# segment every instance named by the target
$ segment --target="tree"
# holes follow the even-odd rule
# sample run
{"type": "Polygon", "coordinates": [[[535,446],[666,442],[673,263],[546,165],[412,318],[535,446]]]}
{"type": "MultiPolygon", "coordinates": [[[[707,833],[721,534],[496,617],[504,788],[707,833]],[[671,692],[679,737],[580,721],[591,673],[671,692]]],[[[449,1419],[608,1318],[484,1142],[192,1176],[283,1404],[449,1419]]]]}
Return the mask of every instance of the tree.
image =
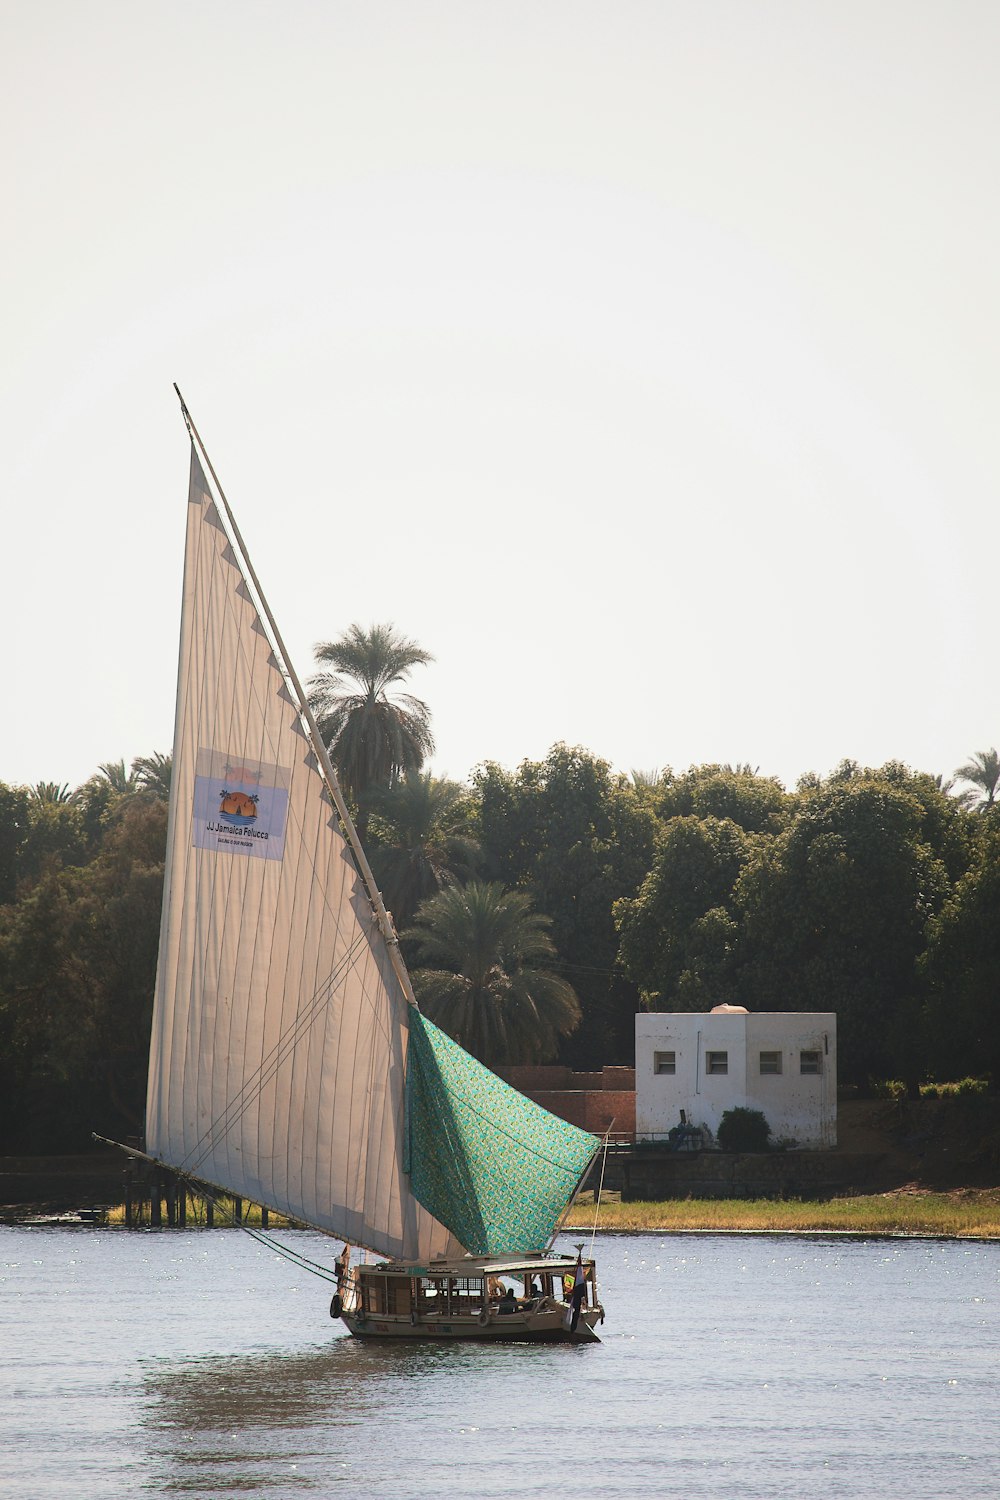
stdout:
{"type": "Polygon", "coordinates": [[[913,1079],[921,1064],[917,966],[929,919],[939,910],[950,888],[945,865],[923,837],[925,810],[918,797],[888,774],[858,770],[803,794],[797,818],[776,839],[756,841],[734,891],[735,906],[742,923],[744,958],[739,976],[744,1003],[755,1008],[838,1012],[840,1073],[846,1080],[864,1084],[870,1076],[890,1076],[894,1068],[913,1079]]]}
{"type": "Polygon", "coordinates": [[[25,787],[12,787],[0,782],[0,905],[13,901],[16,893],[20,858],[28,835],[30,815],[30,794],[25,787]]]}
{"type": "Polygon", "coordinates": [[[132,799],[107,830],[99,855],[84,867],[63,866],[51,859],[31,882],[22,883],[17,902],[0,909],[0,1098],[5,1136],[19,1140],[21,1150],[52,1151],[79,1149],[94,1128],[108,1134],[141,1128],[150,1017],[159,931],[167,809],[162,801],[132,799]]]}
{"type": "Polygon", "coordinates": [[[483,1063],[491,1067],[546,1061],[554,1056],[560,1039],[580,1024],[580,1006],[571,984],[544,966],[555,956],[547,917],[534,913],[525,893],[507,890],[499,883],[474,880],[463,886],[449,885],[421,906],[409,934],[424,966],[413,971],[413,985],[422,1008],[430,1018],[483,1063]]]}
{"type": "Polygon", "coordinates": [[[956,770],[954,774],[957,781],[968,783],[968,791],[964,794],[968,799],[968,804],[983,813],[995,807],[1000,787],[1000,757],[995,747],[973,755],[970,761],[956,770]]]}
{"type": "Polygon", "coordinates": [[[928,989],[927,1012],[933,1063],[932,1072],[939,1079],[991,1073],[995,1085],[1000,1076],[1000,830],[994,824],[983,836],[975,864],[958,883],[941,911],[930,923],[927,950],[920,965],[928,989]]]}
{"type": "Polygon", "coordinates": [[[685,816],[672,819],[658,836],[652,866],[634,898],[618,900],[613,911],[619,934],[619,954],[626,973],[638,986],[648,1009],[694,1010],[737,999],[735,966],[739,928],[733,914],[733,888],[747,861],[752,840],[734,821],[725,818],[685,816]]]}
{"type": "Polygon", "coordinates": [[[87,860],[89,844],[84,805],[79,795],[39,796],[31,794],[28,802],[27,832],[19,853],[18,876],[20,881],[29,882],[39,876],[45,869],[81,865],[87,860]]]}
{"type": "Polygon", "coordinates": [[[172,772],[172,753],[155,752],[149,757],[138,757],[133,760],[131,770],[137,789],[164,801],[169,801],[172,772]]]}
{"type": "Polygon", "coordinates": [[[409,925],[419,905],[449,882],[470,878],[480,854],[479,843],[467,833],[470,817],[470,793],[458,783],[411,770],[393,786],[371,793],[368,803],[372,816],[369,855],[373,871],[398,927],[409,925]]]}
{"type": "Polygon", "coordinates": [[[138,780],[135,761],[130,772],[126,771],[124,759],[120,759],[116,762],[102,763],[98,768],[98,777],[103,777],[113,792],[120,796],[129,796],[138,788],[138,780]]]}
{"type": "Polygon", "coordinates": [[[405,772],[419,770],[434,747],[427,704],[410,694],[389,695],[389,690],[407,679],[413,667],[431,662],[432,655],[404,637],[391,624],[373,625],[367,631],[355,623],[337,640],[316,645],[316,660],[335,669],[316,674],[309,682],[309,701],[341,782],[357,808],[359,836],[365,839],[369,814],[366,800],[373,791],[393,786],[405,772]]]}
{"type": "Polygon", "coordinates": [[[479,768],[472,779],[479,796],[479,831],[487,874],[528,893],[535,907],[551,916],[553,938],[562,969],[572,981],[582,1007],[584,1022],[560,1047],[560,1060],[577,1067],[599,1067],[608,1061],[630,1061],[634,1051],[634,1015],[639,1006],[638,989],[622,972],[617,959],[618,940],[611,911],[617,899],[634,894],[651,864],[656,820],[646,794],[633,786],[625,776],[613,775],[607,762],[580,748],[557,744],[542,763],[525,761],[514,774],[491,762],[479,768]]]}
{"type": "Polygon", "coordinates": [[[661,780],[656,810],[664,823],[674,817],[691,815],[731,820],[746,831],[776,833],[787,823],[792,800],[776,778],[761,777],[756,769],[744,764],[730,765],[707,764],[692,767],[682,776],[665,775],[661,780]]]}
{"type": "Polygon", "coordinates": [[[39,782],[29,789],[29,794],[35,802],[48,806],[63,806],[71,804],[74,799],[74,794],[67,784],[61,784],[53,782],[39,782]]]}

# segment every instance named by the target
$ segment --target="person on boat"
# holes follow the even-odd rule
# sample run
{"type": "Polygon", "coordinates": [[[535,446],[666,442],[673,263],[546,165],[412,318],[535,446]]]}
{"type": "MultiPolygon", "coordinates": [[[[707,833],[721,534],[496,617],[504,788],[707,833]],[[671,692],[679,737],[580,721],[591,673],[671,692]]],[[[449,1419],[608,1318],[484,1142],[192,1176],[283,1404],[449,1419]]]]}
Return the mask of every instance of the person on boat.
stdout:
{"type": "Polygon", "coordinates": [[[510,1314],[515,1312],[518,1306],[516,1297],[512,1286],[507,1286],[504,1290],[499,1302],[498,1307],[500,1314],[510,1314]]]}
{"type": "Polygon", "coordinates": [[[335,1262],[338,1289],[342,1287],[348,1275],[350,1264],[350,1242],[345,1242],[342,1252],[337,1258],[335,1262]]]}

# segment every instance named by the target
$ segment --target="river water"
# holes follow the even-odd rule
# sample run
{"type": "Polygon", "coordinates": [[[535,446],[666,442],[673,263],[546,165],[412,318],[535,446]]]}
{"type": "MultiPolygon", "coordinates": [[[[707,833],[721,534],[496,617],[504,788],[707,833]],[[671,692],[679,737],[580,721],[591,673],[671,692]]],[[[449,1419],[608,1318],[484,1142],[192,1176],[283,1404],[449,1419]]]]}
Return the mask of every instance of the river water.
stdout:
{"type": "MultiPolygon", "coordinates": [[[[606,1317],[600,1346],[395,1346],[355,1342],[327,1317],[330,1286],[238,1231],[126,1232],[86,1228],[0,1228],[0,1494],[22,1500],[117,1500],[138,1495],[200,1497],[359,1497],[392,1500],[567,1496],[716,1500],[848,1500],[996,1500],[1000,1492],[1000,1245],[965,1242],[726,1236],[598,1236],[595,1248],[606,1317]]],[[[339,1245],[314,1234],[287,1233],[288,1244],[328,1264],[339,1245]]]]}

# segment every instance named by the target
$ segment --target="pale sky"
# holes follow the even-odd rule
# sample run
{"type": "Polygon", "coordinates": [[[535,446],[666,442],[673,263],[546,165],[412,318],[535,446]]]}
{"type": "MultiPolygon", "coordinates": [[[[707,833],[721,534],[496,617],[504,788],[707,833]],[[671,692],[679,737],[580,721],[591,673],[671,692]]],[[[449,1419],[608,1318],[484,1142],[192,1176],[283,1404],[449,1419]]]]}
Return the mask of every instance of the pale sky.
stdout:
{"type": "Polygon", "coordinates": [[[178,381],[237,517],[300,677],[313,673],[312,645],[358,623],[390,620],[437,657],[410,682],[433,709],[437,771],[463,780],[485,758],[513,767],[561,740],[582,744],[624,770],[743,760],[788,783],[848,757],[945,773],[999,740],[995,602],[1000,326],[1000,7],[992,0],[689,0],[254,3],[250,0],[0,0],[2,174],[0,423],[6,472],[3,529],[4,710],[0,781],[81,783],[102,762],[170,749],[189,445],[171,384],[178,381]]]}

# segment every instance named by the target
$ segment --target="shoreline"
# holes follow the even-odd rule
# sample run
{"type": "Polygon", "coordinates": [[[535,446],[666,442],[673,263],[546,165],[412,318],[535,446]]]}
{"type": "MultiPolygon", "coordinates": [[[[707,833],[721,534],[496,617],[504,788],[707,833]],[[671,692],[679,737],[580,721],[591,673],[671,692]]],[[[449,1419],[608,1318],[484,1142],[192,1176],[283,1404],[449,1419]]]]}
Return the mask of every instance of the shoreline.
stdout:
{"type": "MultiPolygon", "coordinates": [[[[961,1188],[942,1191],[913,1186],[901,1190],[817,1201],[799,1200],[729,1200],[699,1199],[629,1202],[604,1198],[596,1215],[597,1232],[735,1234],[795,1234],[1000,1240],[1000,1188],[961,1188]]],[[[564,1229],[594,1232],[595,1220],[593,1202],[578,1201],[565,1220],[564,1229]]]]}
{"type": "MultiPolygon", "coordinates": [[[[623,1202],[616,1196],[606,1196],[595,1217],[593,1201],[577,1201],[560,1230],[586,1238],[591,1235],[736,1236],[865,1239],[967,1240],[971,1242],[1000,1242],[1000,1188],[936,1190],[912,1189],[821,1201],[779,1200],[667,1200],[655,1202],[623,1202]]],[[[93,1208],[43,1201],[0,1205],[0,1227],[40,1228],[64,1227],[125,1229],[122,1205],[93,1208]]],[[[272,1229],[300,1228],[274,1215],[272,1229]]],[[[185,1227],[198,1230],[210,1227],[193,1215],[185,1227]]],[[[221,1222],[211,1227],[220,1229],[238,1227],[221,1222]]]]}

